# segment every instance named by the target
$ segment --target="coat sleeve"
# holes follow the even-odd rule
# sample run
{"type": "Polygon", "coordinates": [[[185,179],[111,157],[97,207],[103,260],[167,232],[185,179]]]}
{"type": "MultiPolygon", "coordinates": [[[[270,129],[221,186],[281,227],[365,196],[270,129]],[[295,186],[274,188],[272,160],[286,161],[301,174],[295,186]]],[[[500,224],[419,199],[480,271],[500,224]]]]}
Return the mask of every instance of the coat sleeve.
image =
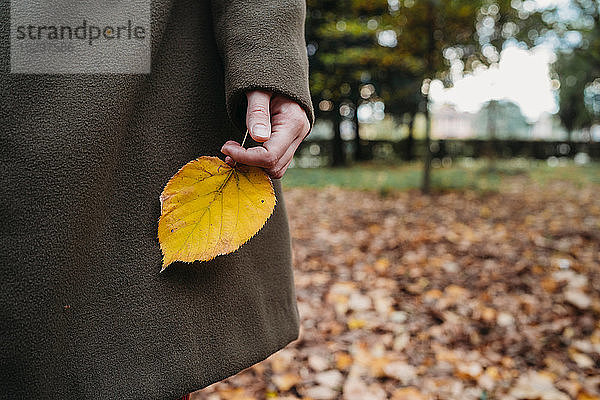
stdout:
{"type": "Polygon", "coordinates": [[[223,63],[225,83],[225,92],[228,112],[235,125],[245,130],[246,92],[258,89],[269,90],[286,96],[297,102],[305,111],[312,127],[314,120],[314,112],[308,85],[308,63],[304,33],[306,6],[304,0],[212,0],[213,23],[215,38],[223,63]]]}

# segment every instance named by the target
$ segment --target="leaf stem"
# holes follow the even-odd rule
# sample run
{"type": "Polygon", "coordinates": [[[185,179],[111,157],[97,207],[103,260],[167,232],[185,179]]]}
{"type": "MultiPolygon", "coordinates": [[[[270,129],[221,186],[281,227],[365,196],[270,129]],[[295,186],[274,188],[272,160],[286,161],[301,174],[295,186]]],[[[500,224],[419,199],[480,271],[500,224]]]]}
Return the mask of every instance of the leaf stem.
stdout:
{"type": "Polygon", "coordinates": [[[241,144],[241,147],[244,147],[245,143],[246,140],[249,132],[249,130],[247,129],[244,136],[243,140],[241,144]]]}
{"type": "MultiPolygon", "coordinates": [[[[241,144],[241,147],[244,147],[245,143],[246,140],[249,132],[248,129],[247,129],[244,136],[243,140],[241,144]]],[[[237,164],[237,160],[236,162],[235,160],[232,168],[235,168],[237,164]]]]}

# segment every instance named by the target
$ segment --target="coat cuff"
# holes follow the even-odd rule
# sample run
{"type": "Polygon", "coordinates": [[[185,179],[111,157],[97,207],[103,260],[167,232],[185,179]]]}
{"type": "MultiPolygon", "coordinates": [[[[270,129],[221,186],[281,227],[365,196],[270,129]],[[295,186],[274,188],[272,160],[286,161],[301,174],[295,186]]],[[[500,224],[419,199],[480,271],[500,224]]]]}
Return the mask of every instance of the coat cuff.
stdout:
{"type": "Polygon", "coordinates": [[[216,40],[220,50],[225,74],[225,92],[228,112],[231,119],[238,128],[245,131],[246,92],[254,90],[266,90],[286,96],[295,101],[305,110],[312,128],[314,121],[314,111],[309,90],[308,77],[308,63],[304,33],[304,24],[306,8],[303,0],[280,0],[276,2],[269,0],[237,1],[216,0],[212,3],[216,40]]]}

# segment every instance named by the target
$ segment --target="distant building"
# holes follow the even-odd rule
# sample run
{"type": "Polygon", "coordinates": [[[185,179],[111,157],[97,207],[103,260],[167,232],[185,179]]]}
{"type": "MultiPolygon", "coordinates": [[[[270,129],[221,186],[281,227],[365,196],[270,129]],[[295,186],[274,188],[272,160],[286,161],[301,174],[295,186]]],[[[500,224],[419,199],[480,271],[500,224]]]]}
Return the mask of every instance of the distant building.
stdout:
{"type": "Polygon", "coordinates": [[[445,104],[434,107],[431,113],[432,123],[432,138],[437,139],[490,139],[490,129],[494,129],[494,136],[501,140],[511,139],[524,140],[566,140],[567,135],[557,116],[549,113],[542,113],[537,121],[529,123],[523,115],[518,105],[509,101],[499,101],[495,100],[484,104],[477,114],[459,111],[453,105],[445,104]]]}
{"type": "Polygon", "coordinates": [[[435,139],[448,139],[452,138],[457,139],[465,139],[472,138],[476,135],[474,129],[476,114],[458,111],[454,106],[448,104],[444,104],[433,109],[431,113],[431,136],[435,139]]]}
{"type": "Polygon", "coordinates": [[[595,124],[590,128],[590,132],[592,141],[596,141],[600,142],[600,124],[595,124]]]}
{"type": "Polygon", "coordinates": [[[516,103],[505,100],[492,100],[485,103],[477,114],[474,129],[476,133],[476,137],[482,139],[489,139],[493,138],[502,140],[513,139],[524,140],[531,139],[531,126],[523,115],[520,108],[516,103]]]}
{"type": "Polygon", "coordinates": [[[568,136],[566,130],[562,127],[558,118],[556,115],[545,112],[546,113],[541,114],[538,120],[531,127],[531,138],[534,140],[567,140],[568,136]]]}

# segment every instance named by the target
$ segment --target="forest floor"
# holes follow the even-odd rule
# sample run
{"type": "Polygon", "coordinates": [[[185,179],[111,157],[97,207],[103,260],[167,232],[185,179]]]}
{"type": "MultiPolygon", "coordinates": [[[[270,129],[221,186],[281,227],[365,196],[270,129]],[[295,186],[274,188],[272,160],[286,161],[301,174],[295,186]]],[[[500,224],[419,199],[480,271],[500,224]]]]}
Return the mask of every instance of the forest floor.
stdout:
{"type": "Polygon", "coordinates": [[[430,196],[392,183],[403,170],[367,166],[348,176],[346,170],[335,170],[328,176],[323,170],[307,171],[291,170],[284,180],[286,205],[289,215],[293,241],[296,293],[301,321],[300,338],[266,360],[192,395],[194,400],[329,399],[362,400],[504,399],[581,400],[600,399],[600,181],[599,166],[577,167],[573,165],[549,169],[542,165],[516,173],[496,172],[497,179],[481,178],[475,170],[460,188],[444,186],[441,171],[433,170],[437,189],[430,196]],[[343,178],[357,184],[344,189],[343,178]],[[496,182],[493,186],[480,187],[485,180],[496,182]]]}

